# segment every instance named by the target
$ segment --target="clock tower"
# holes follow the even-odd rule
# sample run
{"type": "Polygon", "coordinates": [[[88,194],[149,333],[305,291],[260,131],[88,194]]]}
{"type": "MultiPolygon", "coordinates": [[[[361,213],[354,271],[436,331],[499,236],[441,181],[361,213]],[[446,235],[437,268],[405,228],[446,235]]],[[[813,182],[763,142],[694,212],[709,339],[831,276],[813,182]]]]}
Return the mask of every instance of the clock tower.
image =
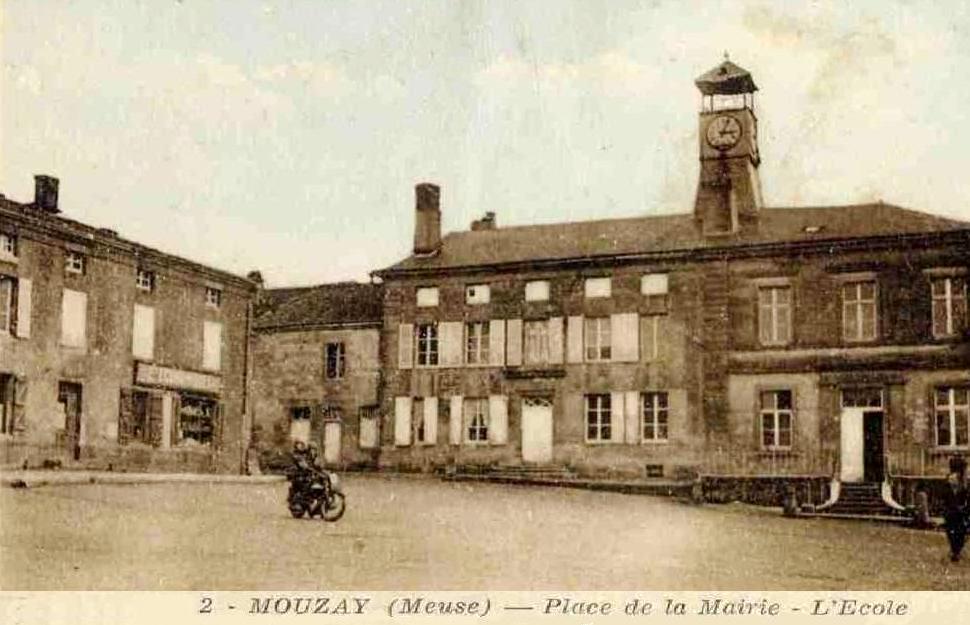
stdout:
{"type": "Polygon", "coordinates": [[[757,118],[754,111],[754,92],[758,90],[749,72],[730,61],[725,53],[725,59],[721,64],[699,77],[695,82],[702,95],[702,103],[699,121],[700,176],[694,208],[695,221],[706,236],[730,235],[756,227],[758,215],[762,205],[761,187],[758,172],[760,161],[757,142],[757,118]]]}

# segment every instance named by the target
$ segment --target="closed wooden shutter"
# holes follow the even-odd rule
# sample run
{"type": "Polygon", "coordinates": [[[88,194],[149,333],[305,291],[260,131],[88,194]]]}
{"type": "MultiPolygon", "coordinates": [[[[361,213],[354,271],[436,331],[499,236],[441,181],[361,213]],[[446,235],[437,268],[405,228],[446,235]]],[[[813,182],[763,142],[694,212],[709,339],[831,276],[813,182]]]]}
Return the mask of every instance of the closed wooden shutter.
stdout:
{"type": "Polygon", "coordinates": [[[17,306],[16,327],[16,336],[23,338],[29,338],[31,333],[32,296],[31,287],[32,283],[30,279],[24,278],[18,280],[17,306]]]}
{"type": "Polygon", "coordinates": [[[359,446],[363,449],[372,449],[378,447],[378,421],[376,417],[361,414],[359,420],[359,446]]]}
{"type": "Polygon", "coordinates": [[[675,435],[683,436],[687,434],[686,429],[689,423],[687,393],[686,389],[671,389],[668,394],[669,405],[668,420],[668,439],[674,440],[675,435]]]}
{"type": "Polygon", "coordinates": [[[522,333],[523,323],[521,319],[511,319],[507,321],[507,366],[522,366],[522,333]]]}
{"type": "Polygon", "coordinates": [[[568,316],[567,333],[567,361],[570,363],[582,363],[584,359],[583,329],[584,321],[582,316],[568,316]]]}
{"type": "Polygon", "coordinates": [[[548,322],[549,360],[549,364],[562,364],[564,357],[564,326],[562,317],[551,317],[548,322]]]}
{"type": "Polygon", "coordinates": [[[621,362],[636,362],[639,358],[639,313],[619,313],[611,316],[612,361],[621,362]]]}
{"type": "Polygon", "coordinates": [[[427,445],[437,445],[438,413],[438,397],[425,397],[423,401],[423,409],[424,435],[425,437],[423,443],[427,445]]]}
{"type": "Polygon", "coordinates": [[[451,445],[460,445],[462,441],[463,429],[463,397],[459,395],[451,396],[450,403],[449,441],[451,445]]]}
{"type": "Polygon", "coordinates": [[[87,293],[64,289],[62,296],[61,325],[61,344],[69,347],[86,348],[86,331],[87,293]]]}
{"type": "Polygon", "coordinates": [[[152,360],[154,355],[155,323],[155,310],[151,307],[135,304],[133,312],[132,353],[135,358],[146,360],[152,360]]]}
{"type": "Polygon", "coordinates": [[[503,445],[507,443],[508,439],[508,400],[507,396],[501,395],[493,395],[489,397],[489,421],[488,434],[490,443],[496,445],[503,445]]]}
{"type": "Polygon", "coordinates": [[[221,322],[203,321],[203,357],[202,368],[211,371],[220,371],[222,362],[222,342],[223,326],[221,322]]]}
{"type": "Polygon", "coordinates": [[[413,324],[403,323],[399,324],[398,339],[398,365],[399,369],[411,369],[413,364],[413,352],[414,330],[413,324]]]}
{"type": "Polygon", "coordinates": [[[442,322],[438,324],[439,340],[439,351],[440,355],[439,364],[444,367],[458,367],[462,365],[464,361],[464,323],[460,322],[442,322]]]}
{"type": "Polygon", "coordinates": [[[18,433],[23,432],[27,429],[26,410],[28,394],[28,381],[26,377],[17,375],[14,379],[13,406],[13,432],[18,433]]]}
{"type": "Polygon", "coordinates": [[[489,330],[490,335],[489,340],[489,364],[493,366],[503,366],[505,363],[505,320],[497,319],[499,320],[491,320],[489,330]]]}
{"type": "Polygon", "coordinates": [[[620,392],[611,392],[611,441],[614,443],[624,443],[626,424],[625,418],[624,393],[620,392]]]}
{"type": "Polygon", "coordinates": [[[640,402],[640,395],[637,391],[623,392],[624,400],[624,406],[626,426],[626,435],[625,439],[627,443],[632,444],[639,443],[641,439],[640,426],[640,415],[641,411],[640,402]]]}
{"type": "Polygon", "coordinates": [[[119,411],[118,432],[118,443],[123,445],[128,443],[131,439],[134,408],[133,392],[129,389],[120,389],[119,411]]]}
{"type": "Polygon", "coordinates": [[[398,446],[407,446],[411,444],[411,422],[412,400],[410,397],[395,397],[395,404],[394,443],[398,446]]]}

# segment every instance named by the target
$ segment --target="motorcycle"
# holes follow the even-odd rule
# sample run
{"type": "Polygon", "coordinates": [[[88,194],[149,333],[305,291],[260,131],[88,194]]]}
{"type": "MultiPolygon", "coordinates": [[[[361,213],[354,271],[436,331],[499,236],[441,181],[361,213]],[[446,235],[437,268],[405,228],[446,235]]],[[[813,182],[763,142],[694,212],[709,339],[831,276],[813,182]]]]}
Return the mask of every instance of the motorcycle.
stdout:
{"type": "Polygon", "coordinates": [[[290,488],[287,500],[289,511],[294,518],[301,518],[306,514],[310,519],[318,515],[325,521],[334,522],[340,519],[345,511],[345,496],[343,492],[337,475],[316,469],[292,472],[290,478],[290,488]]]}

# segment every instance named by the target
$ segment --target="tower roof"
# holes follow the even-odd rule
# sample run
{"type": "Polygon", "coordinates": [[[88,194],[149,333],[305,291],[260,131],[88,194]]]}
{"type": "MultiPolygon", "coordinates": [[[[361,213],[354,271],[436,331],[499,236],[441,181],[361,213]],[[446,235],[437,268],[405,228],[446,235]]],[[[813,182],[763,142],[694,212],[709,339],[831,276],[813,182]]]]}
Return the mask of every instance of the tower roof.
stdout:
{"type": "Polygon", "coordinates": [[[723,62],[696,79],[695,83],[703,95],[731,95],[754,92],[758,89],[748,71],[725,58],[723,62]]]}

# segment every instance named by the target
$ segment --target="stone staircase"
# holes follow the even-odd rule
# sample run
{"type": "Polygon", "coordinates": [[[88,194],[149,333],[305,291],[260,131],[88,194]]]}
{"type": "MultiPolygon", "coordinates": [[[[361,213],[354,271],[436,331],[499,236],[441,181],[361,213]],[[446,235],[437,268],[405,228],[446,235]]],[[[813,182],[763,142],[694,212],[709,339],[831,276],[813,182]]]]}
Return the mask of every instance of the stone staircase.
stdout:
{"type": "Polygon", "coordinates": [[[855,483],[843,482],[840,486],[838,496],[834,502],[820,506],[815,511],[816,516],[826,516],[840,518],[864,518],[890,520],[905,522],[910,520],[910,514],[904,508],[894,506],[884,499],[882,493],[882,483],[868,482],[855,483]]]}

